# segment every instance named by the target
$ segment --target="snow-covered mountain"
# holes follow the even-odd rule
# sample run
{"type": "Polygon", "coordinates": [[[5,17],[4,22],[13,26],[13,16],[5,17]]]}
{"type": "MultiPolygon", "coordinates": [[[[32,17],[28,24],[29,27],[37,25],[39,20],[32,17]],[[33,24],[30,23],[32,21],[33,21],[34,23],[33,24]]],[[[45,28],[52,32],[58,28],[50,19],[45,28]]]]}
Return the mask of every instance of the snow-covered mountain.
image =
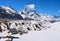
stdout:
{"type": "Polygon", "coordinates": [[[33,4],[29,4],[31,5],[26,5],[22,11],[20,12],[18,12],[10,6],[0,6],[0,16],[1,20],[2,18],[15,19],[20,19],[29,20],[42,21],[40,20],[51,22],[59,22],[60,21],[60,17],[55,16],[51,16],[40,13],[35,9],[35,5],[33,4]]]}
{"type": "Polygon", "coordinates": [[[0,6],[0,20],[5,19],[5,20],[8,19],[8,20],[11,19],[11,20],[16,19],[23,19],[21,15],[19,15],[17,11],[16,11],[12,8],[9,6],[0,6]]]}
{"type": "Polygon", "coordinates": [[[26,7],[24,7],[24,10],[18,13],[21,15],[23,16],[21,17],[28,19],[28,18],[31,19],[37,19],[37,21],[40,16],[38,12],[36,11],[34,7],[36,6],[33,4],[30,5],[26,5],[26,7]]]}
{"type": "MultiPolygon", "coordinates": [[[[21,38],[24,39],[24,40],[21,40],[21,41],[29,41],[30,40],[30,41],[37,41],[37,40],[33,40],[32,37],[35,38],[33,37],[34,35],[38,35],[41,36],[41,37],[38,38],[39,40],[38,41],[41,41],[39,38],[41,38],[42,37],[43,39],[45,38],[45,40],[42,40],[42,41],[45,41],[47,38],[44,37],[44,38],[42,36],[45,34],[45,35],[48,37],[47,35],[48,35],[48,34],[51,35],[51,34],[49,34],[49,31],[50,33],[54,33],[56,35],[56,32],[58,32],[58,34],[57,34],[58,36],[57,37],[59,36],[60,37],[59,35],[59,31],[60,31],[60,25],[59,25],[60,24],[60,17],[57,17],[57,16],[51,16],[51,15],[42,14],[42,13],[40,13],[34,8],[35,6],[34,4],[27,5],[24,8],[21,12],[18,12],[9,6],[0,6],[0,20],[2,21],[1,19],[5,19],[5,20],[8,19],[8,20],[11,19],[11,21],[8,22],[0,22],[0,36],[2,36],[3,37],[4,36],[5,37],[5,36],[14,36],[15,35],[19,37],[19,35],[22,35],[21,38]],[[28,36],[29,39],[28,40],[25,40],[25,38],[27,39],[28,36]],[[29,35],[32,35],[32,37],[30,38],[30,36],[29,35]],[[27,37],[25,36],[25,34],[27,35],[27,37]],[[35,33],[35,31],[37,32],[35,33]],[[28,33],[29,31],[30,33],[28,33]],[[28,34],[26,34],[27,32],[28,34]],[[23,36],[25,36],[24,38],[23,36]],[[32,40],[30,40],[31,38],[32,40]],[[42,33],[42,34],[39,34],[42,33]],[[13,20],[13,19],[15,19],[13,20]],[[39,31],[39,33],[38,32],[39,31]],[[42,31],[40,32],[40,31],[42,31]],[[55,32],[55,31],[57,31],[55,32]],[[30,33],[32,33],[30,34],[30,33]],[[6,34],[4,35],[4,34],[6,34]],[[19,19],[19,20],[18,20],[19,19]],[[34,34],[33,34],[34,33],[34,34]],[[37,34],[38,33],[38,34],[37,34]],[[17,35],[16,35],[17,34],[17,35]],[[46,35],[47,34],[47,35],[46,35]],[[23,38],[22,37],[23,37],[23,38]]],[[[17,41],[20,41],[20,39],[18,40],[17,41]]],[[[51,40],[51,41],[54,41],[54,40],[51,40]]],[[[4,41],[4,39],[2,41],[4,41]]],[[[15,39],[14,41],[16,41],[15,39]]],[[[50,38],[49,41],[50,41],[50,38]]],[[[55,37],[53,36],[53,37],[55,37]]],[[[53,39],[51,38],[51,39],[53,39]]],[[[50,37],[50,36],[49,36],[50,37]]],[[[1,38],[1,37],[0,37],[1,38]]],[[[55,38],[54,38],[55,39],[55,38]]],[[[57,40],[57,39],[56,39],[57,40]]],[[[47,40],[48,41],[48,40],[47,40]]],[[[60,41],[60,40],[59,41],[60,41]]]]}
{"type": "Polygon", "coordinates": [[[15,11],[11,6],[0,6],[1,8],[5,10],[5,12],[10,13],[8,14],[17,13],[16,9],[15,11]]]}
{"type": "Polygon", "coordinates": [[[48,21],[52,23],[55,22],[59,22],[60,21],[60,17],[56,16],[53,16],[40,13],[35,9],[35,5],[33,4],[29,4],[31,5],[26,5],[22,11],[18,13],[24,18],[22,19],[31,20],[37,20],[42,21],[40,20],[47,21],[48,21]]]}
{"type": "MultiPolygon", "coordinates": [[[[39,30],[48,28],[49,24],[51,24],[55,22],[59,22],[60,21],[60,17],[57,17],[43,14],[39,13],[34,7],[36,6],[33,4],[29,4],[31,5],[26,5],[22,11],[18,13],[18,12],[9,6],[0,6],[0,16],[1,20],[2,18],[15,19],[17,20],[13,20],[6,23],[2,23],[0,24],[4,27],[0,27],[0,29],[4,28],[5,30],[4,26],[6,26],[7,31],[8,30],[12,28],[17,29],[15,30],[20,29],[22,33],[23,32],[28,32],[30,30],[37,30],[38,31],[39,30]],[[21,19],[19,20],[16,19],[21,19]],[[21,20],[22,19],[24,20],[21,20]],[[22,29],[21,30],[21,28],[22,28],[22,29]]],[[[13,33],[13,32],[12,31],[12,33],[13,33]]],[[[15,33],[15,32],[14,31],[14,33],[15,33]]]]}

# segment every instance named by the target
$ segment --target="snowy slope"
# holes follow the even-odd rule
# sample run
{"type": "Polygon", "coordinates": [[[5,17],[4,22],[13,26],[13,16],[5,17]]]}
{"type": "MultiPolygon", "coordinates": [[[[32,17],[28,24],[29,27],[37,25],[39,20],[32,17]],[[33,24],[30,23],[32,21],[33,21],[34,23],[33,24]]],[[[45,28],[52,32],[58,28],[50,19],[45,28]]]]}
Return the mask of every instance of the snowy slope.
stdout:
{"type": "Polygon", "coordinates": [[[50,25],[52,27],[45,30],[39,31],[32,31],[27,34],[25,34],[21,36],[20,37],[18,40],[16,39],[13,41],[60,41],[60,22],[56,23],[54,23],[50,25]],[[49,29],[49,30],[48,31],[48,29],[49,29]],[[52,31],[52,29],[53,29],[53,30],[52,31]],[[54,31],[54,29],[55,29],[55,30],[54,31]]]}
{"type": "Polygon", "coordinates": [[[37,32],[32,31],[34,32],[29,32],[28,34],[20,36],[20,38],[18,39],[13,40],[15,41],[60,41],[60,32],[50,31],[38,31],[40,32],[36,31],[37,32]]]}
{"type": "Polygon", "coordinates": [[[50,30],[51,30],[55,31],[60,32],[60,22],[57,22],[50,24],[49,28],[50,26],[50,30]]]}
{"type": "MultiPolygon", "coordinates": [[[[55,22],[57,23],[53,23],[49,24],[49,25],[47,29],[43,29],[39,31],[33,31],[33,30],[28,32],[28,33],[21,35],[19,33],[14,35],[14,34],[10,36],[15,36],[20,38],[18,39],[13,39],[13,41],[60,41],[60,22],[55,22]]],[[[0,33],[1,36],[4,36],[4,33],[0,33]]],[[[4,38],[0,39],[3,41],[8,40],[6,39],[2,39],[4,38]]],[[[7,36],[9,34],[5,32],[7,36]]],[[[13,28],[14,23],[12,26],[13,28]]],[[[35,23],[35,22],[34,21],[34,23],[35,23]]],[[[26,27],[27,27],[27,26],[26,25],[26,27]]],[[[26,29],[25,28],[25,30],[26,30],[26,29]]]]}
{"type": "Polygon", "coordinates": [[[11,14],[12,13],[16,13],[16,11],[10,7],[8,6],[1,6],[2,8],[6,10],[7,13],[11,14]]]}
{"type": "MultiPolygon", "coordinates": [[[[11,7],[9,6],[0,6],[0,21],[2,19],[9,19],[7,20],[11,19],[11,20],[16,19],[23,19],[21,15],[19,14],[18,13],[18,12],[11,7]]],[[[5,20],[5,21],[6,21],[6,20],[5,20]]]]}
{"type": "MultiPolygon", "coordinates": [[[[19,39],[13,39],[13,41],[60,41],[60,32],[50,31],[32,31],[27,34],[25,34],[21,36],[19,34],[15,35],[11,35],[14,36],[19,37],[19,39]]],[[[0,39],[1,41],[5,41],[7,39],[0,39]]]]}

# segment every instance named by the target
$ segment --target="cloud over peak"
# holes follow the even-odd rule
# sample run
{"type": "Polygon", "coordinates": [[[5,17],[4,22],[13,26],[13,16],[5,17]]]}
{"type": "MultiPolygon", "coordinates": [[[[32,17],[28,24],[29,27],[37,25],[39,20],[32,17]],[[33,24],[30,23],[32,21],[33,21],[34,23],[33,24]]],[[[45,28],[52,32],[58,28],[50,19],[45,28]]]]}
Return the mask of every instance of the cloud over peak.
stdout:
{"type": "Polygon", "coordinates": [[[35,4],[29,4],[31,5],[26,5],[26,8],[30,9],[34,9],[35,8],[35,4]]]}

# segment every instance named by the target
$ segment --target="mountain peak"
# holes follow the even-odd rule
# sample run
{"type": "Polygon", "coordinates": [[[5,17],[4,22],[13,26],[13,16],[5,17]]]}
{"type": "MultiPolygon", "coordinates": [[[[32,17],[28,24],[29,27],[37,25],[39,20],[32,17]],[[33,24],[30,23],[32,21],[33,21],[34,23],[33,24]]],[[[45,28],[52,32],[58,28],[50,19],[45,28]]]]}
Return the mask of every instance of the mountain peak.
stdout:
{"type": "Polygon", "coordinates": [[[15,10],[10,6],[0,6],[0,21],[2,19],[6,19],[4,20],[9,19],[13,20],[14,18],[14,20],[19,19],[23,19],[21,15],[17,14],[19,13],[15,11],[17,10],[15,10]]]}
{"type": "Polygon", "coordinates": [[[12,13],[16,13],[16,9],[15,11],[11,6],[0,6],[3,10],[4,9],[7,13],[11,14],[12,13]]]}

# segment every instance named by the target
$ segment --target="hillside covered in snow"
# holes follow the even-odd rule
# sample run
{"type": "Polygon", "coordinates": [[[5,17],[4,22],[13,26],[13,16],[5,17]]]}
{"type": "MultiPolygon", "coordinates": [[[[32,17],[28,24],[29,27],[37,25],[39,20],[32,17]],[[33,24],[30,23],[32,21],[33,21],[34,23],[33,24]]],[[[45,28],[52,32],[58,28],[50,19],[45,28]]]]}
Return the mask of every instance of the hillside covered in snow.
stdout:
{"type": "Polygon", "coordinates": [[[53,16],[40,13],[34,8],[36,6],[33,4],[29,4],[31,5],[26,5],[22,11],[18,12],[16,10],[9,6],[0,6],[0,40],[3,41],[9,40],[12,38],[9,36],[19,37],[19,39],[13,39],[13,41],[60,41],[59,37],[60,39],[60,16],[53,16]]]}

